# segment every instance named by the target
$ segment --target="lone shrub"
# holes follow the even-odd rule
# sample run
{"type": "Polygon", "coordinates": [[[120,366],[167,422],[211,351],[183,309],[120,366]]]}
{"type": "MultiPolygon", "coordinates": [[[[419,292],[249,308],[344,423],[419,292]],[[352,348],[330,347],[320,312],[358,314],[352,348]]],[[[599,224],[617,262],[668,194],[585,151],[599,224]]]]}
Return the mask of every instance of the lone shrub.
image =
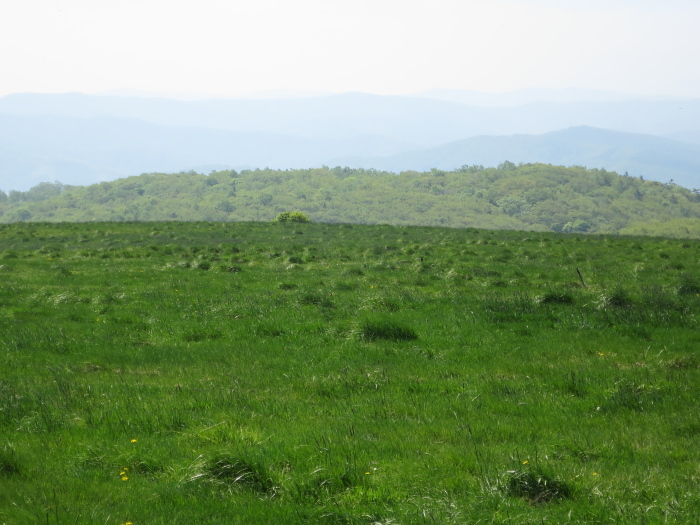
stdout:
{"type": "Polygon", "coordinates": [[[306,223],[311,222],[309,218],[304,214],[300,212],[296,211],[294,212],[283,212],[278,215],[274,220],[274,222],[285,222],[306,223]]]}

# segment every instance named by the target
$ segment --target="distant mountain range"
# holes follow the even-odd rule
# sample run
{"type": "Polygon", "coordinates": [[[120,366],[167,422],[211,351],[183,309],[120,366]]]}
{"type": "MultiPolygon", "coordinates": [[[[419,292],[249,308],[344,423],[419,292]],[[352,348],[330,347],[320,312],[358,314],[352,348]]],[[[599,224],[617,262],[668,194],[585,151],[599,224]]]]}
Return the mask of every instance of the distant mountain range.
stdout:
{"type": "Polygon", "coordinates": [[[355,93],[301,98],[267,99],[187,100],[72,94],[17,94],[0,98],[0,189],[25,190],[39,182],[57,180],[69,184],[84,184],[152,171],[166,172],[213,167],[249,168],[253,167],[296,168],[338,164],[395,170],[439,168],[451,169],[466,164],[497,165],[505,160],[599,167],[693,187],[700,186],[700,130],[700,100],[630,100],[619,94],[526,90],[497,96],[464,91],[437,90],[410,97],[372,95],[355,93]],[[591,100],[575,101],[585,95],[591,100]]]}
{"type": "Polygon", "coordinates": [[[465,164],[473,165],[496,166],[505,159],[517,163],[531,163],[540,162],[565,166],[578,165],[593,168],[602,168],[654,180],[673,181],[679,185],[691,188],[700,186],[700,144],[688,144],[666,138],[637,134],[617,132],[584,126],[538,135],[484,136],[474,137],[431,148],[396,154],[384,157],[338,159],[337,164],[399,172],[407,170],[425,171],[434,168],[450,170],[465,164]]]}

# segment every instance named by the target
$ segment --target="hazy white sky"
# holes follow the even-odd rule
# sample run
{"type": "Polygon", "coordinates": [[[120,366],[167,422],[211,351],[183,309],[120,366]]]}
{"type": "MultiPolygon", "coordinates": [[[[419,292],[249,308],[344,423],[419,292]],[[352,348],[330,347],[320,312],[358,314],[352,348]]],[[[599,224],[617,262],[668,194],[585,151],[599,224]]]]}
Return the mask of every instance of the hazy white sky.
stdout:
{"type": "Polygon", "coordinates": [[[0,3],[0,95],[18,92],[96,92],[117,89],[233,96],[268,90],[358,91],[385,94],[405,94],[432,88],[455,88],[488,91],[505,91],[528,87],[569,87],[592,88],[651,95],[674,95],[700,97],[700,68],[697,61],[700,50],[700,1],[691,0],[237,0],[19,0],[0,3]]]}

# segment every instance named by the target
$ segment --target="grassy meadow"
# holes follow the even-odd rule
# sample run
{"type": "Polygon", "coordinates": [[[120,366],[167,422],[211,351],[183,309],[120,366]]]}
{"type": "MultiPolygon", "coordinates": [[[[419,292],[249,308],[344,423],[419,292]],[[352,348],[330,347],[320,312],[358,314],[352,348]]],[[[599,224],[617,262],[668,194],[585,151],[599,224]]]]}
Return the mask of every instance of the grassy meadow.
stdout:
{"type": "Polygon", "coordinates": [[[700,240],[408,227],[265,223],[24,223],[0,226],[0,524],[122,524],[343,523],[374,524],[451,523],[698,523],[700,512],[700,240]]]}

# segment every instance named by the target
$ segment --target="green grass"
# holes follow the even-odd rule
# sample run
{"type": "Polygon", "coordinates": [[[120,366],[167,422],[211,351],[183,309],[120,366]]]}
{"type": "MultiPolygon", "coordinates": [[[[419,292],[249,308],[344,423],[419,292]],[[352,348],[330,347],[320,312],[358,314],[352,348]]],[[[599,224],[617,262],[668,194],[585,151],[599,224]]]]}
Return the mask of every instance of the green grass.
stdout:
{"type": "Polygon", "coordinates": [[[0,524],[334,523],[695,523],[700,515],[700,350],[700,245],[699,241],[379,226],[233,223],[90,223],[0,225],[0,524]]]}

